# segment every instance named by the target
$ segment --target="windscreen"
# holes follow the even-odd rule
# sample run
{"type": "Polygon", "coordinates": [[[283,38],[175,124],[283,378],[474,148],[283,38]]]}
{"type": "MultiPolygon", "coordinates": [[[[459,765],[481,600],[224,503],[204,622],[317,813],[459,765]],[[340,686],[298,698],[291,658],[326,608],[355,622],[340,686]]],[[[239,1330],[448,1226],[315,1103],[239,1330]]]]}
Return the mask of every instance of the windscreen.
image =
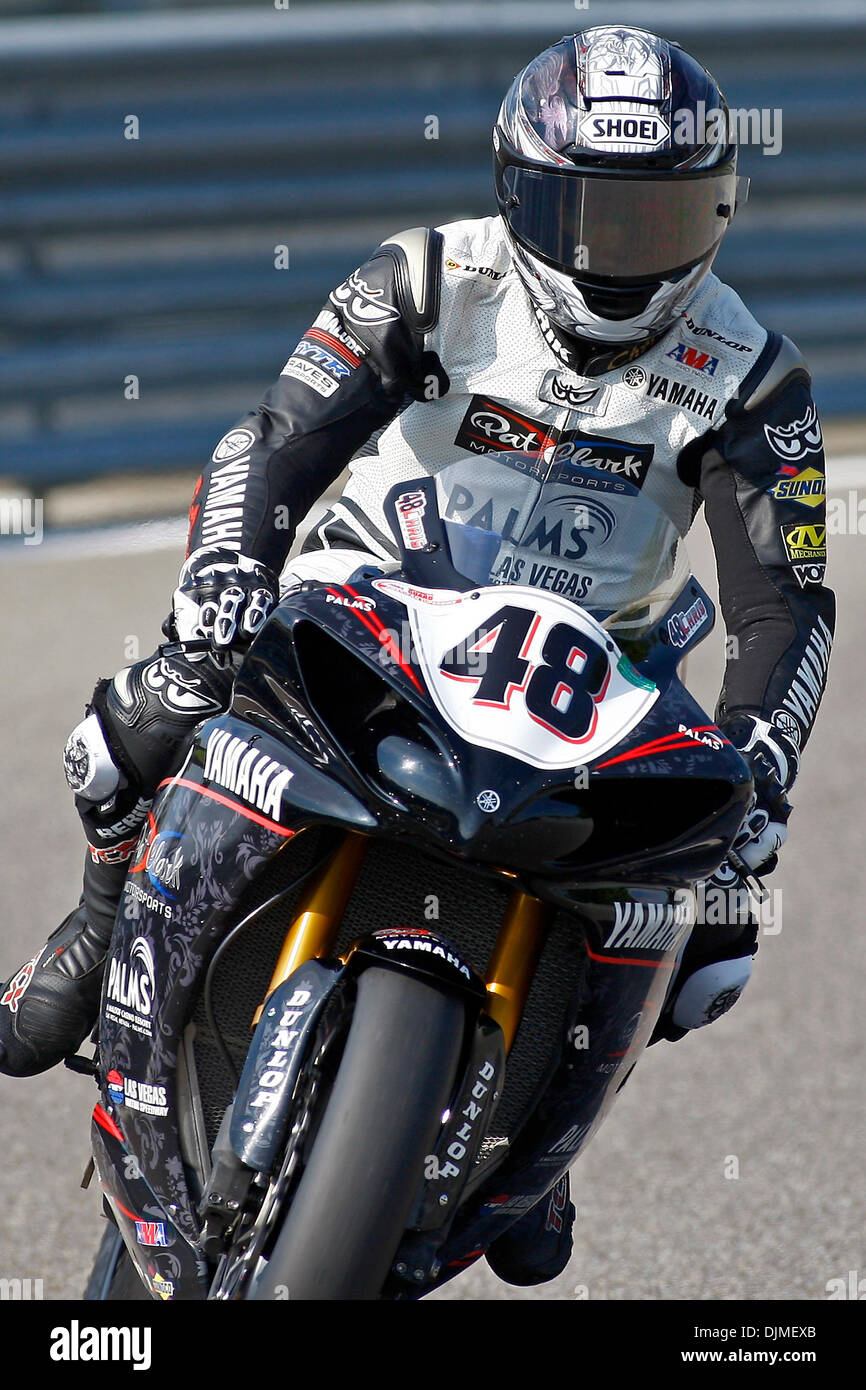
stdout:
{"type": "Polygon", "coordinates": [[[632,632],[650,624],[673,599],[689,574],[688,558],[676,528],[661,508],[633,484],[593,470],[584,450],[569,458],[568,446],[544,454],[508,453],[464,456],[436,474],[437,497],[456,570],[478,585],[518,584],[552,592],[577,603],[610,628],[632,632]]]}

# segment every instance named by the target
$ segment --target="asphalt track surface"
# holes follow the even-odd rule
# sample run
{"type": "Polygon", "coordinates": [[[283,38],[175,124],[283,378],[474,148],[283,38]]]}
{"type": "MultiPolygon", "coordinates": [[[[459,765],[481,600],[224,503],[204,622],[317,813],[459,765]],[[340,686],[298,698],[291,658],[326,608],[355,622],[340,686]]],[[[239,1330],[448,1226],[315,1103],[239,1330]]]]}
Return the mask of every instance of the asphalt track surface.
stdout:
{"type": "MultiPolygon", "coordinates": [[[[676,1045],[661,1044],[647,1053],[593,1144],[572,1169],[573,1196],[578,1209],[573,1258],[561,1278],[527,1291],[503,1284],[481,1260],[433,1297],[445,1300],[824,1300],[833,1278],[866,1277],[866,1116],[864,1112],[866,949],[859,875],[863,868],[863,696],[866,668],[862,621],[864,536],[834,537],[828,579],[838,593],[840,620],[827,697],[796,790],[790,838],[772,886],[782,913],[781,930],[763,934],[754,979],[732,1014],[676,1045]]],[[[0,721],[2,888],[1,980],[30,957],[78,898],[83,841],[61,770],[61,749],[96,680],[153,649],[175,580],[181,544],[176,524],[168,546],[130,549],[130,532],[102,534],[77,543],[7,544],[0,557],[3,672],[0,721]]],[[[103,1227],[98,1189],[79,1190],[96,1088],[85,1078],[57,1069],[30,1081],[0,1078],[0,1278],[42,1279],[45,1300],[78,1299],[103,1227]]],[[[719,625],[689,666],[688,683],[711,709],[718,684],[723,640],[719,625]]],[[[710,586],[713,567],[704,538],[690,545],[695,571],[710,586]]]]}

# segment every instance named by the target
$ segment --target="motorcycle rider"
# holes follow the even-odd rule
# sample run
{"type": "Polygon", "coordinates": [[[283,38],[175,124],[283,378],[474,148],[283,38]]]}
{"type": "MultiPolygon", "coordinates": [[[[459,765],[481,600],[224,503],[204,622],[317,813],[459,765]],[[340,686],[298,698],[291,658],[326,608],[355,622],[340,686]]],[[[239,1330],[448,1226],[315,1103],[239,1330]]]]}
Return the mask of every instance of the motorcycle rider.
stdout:
{"type": "MultiPolygon", "coordinates": [[[[834,620],[834,597],[825,586],[823,445],[805,364],[792,342],[760,326],[710,268],[738,203],[737,152],[722,122],[705,116],[728,108],[711,74],[679,47],[640,29],[604,25],[558,41],[518,74],[505,97],[493,131],[497,216],[397,233],[334,290],[259,406],[221,439],[193,494],[188,551],[164,631],[172,644],[97,686],[86,716],[66,744],[66,770],[88,841],[82,902],[40,951],[0,989],[0,1070],[17,1076],[39,1073],[75,1050],[93,1026],[118,895],[155,791],[196,723],[227,707],[237,661],[279,598],[279,580],[297,525],[351,459],[351,479],[283,575],[283,585],[309,579],[342,582],[364,562],[389,563],[397,554],[381,505],[393,483],[440,472],[465,452],[497,455],[472,494],[450,499],[453,518],[480,525],[495,507],[508,451],[534,448],[555,459],[561,445],[579,440],[591,462],[571,469],[569,484],[577,499],[624,487],[616,472],[626,447],[633,466],[629,488],[651,495],[670,525],[663,546],[686,534],[702,502],[715,546],[722,607],[732,648],[715,717],[752,767],[756,799],[735,847],[750,870],[768,873],[786,836],[790,790],[823,693],[834,620]],[[190,654],[173,643],[204,638],[213,649],[190,654]]],[[[676,1039],[731,1007],[747,981],[757,936],[754,923],[694,930],[654,1037],[676,1039]]],[[[535,1282],[558,1274],[570,1254],[570,1220],[551,1221],[542,1202],[487,1252],[494,1269],[514,1282],[535,1282]]],[[[559,565],[540,567],[561,592],[576,572],[542,528],[540,543],[559,565]]],[[[568,1193],[553,1191],[561,1214],[568,1193]]]]}

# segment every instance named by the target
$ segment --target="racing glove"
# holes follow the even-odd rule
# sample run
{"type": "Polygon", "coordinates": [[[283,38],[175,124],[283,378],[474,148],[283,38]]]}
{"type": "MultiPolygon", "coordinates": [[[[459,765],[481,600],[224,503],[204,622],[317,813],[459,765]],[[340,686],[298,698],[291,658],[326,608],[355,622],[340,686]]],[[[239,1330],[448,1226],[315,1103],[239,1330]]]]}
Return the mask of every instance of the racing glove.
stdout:
{"type": "Polygon", "coordinates": [[[799,750],[796,744],[776,726],[751,715],[737,715],[721,726],[728,739],[741,753],[751,768],[754,784],[753,800],[732,848],[734,853],[753,873],[768,874],[777,867],[777,852],[787,839],[787,822],[792,809],[787,796],[799,769],[799,750]]]}
{"type": "Polygon", "coordinates": [[[271,569],[257,560],[220,547],[196,549],[184,562],[173,597],[172,613],[169,622],[169,634],[181,642],[207,640],[218,654],[246,647],[259,632],[279,597],[279,580],[271,569]]]}

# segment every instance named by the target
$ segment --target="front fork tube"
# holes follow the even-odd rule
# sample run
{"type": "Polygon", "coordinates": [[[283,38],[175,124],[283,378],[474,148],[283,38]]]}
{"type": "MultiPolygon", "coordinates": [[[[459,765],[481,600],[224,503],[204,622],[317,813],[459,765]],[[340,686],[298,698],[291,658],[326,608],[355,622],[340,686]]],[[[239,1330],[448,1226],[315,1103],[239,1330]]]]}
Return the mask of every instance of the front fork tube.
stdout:
{"type": "MultiPolygon", "coordinates": [[[[341,921],[362,865],[368,841],[360,834],[348,833],[335,853],[322,868],[305,895],[288,931],[267,991],[268,998],[304,961],[333,954],[341,921]]],[[[553,910],[535,897],[515,889],[512,893],[486,972],[487,1012],[502,1028],[506,1050],[510,1050],[519,1024],[553,910]]],[[[253,1020],[254,1027],[260,1019],[264,1005],[259,1005],[253,1020]]]]}
{"type": "Polygon", "coordinates": [[[487,1012],[500,1026],[504,1034],[506,1052],[510,1052],[554,910],[535,897],[516,889],[512,892],[485,976],[487,995],[487,1012]]]}
{"type": "MultiPolygon", "coordinates": [[[[358,877],[368,843],[366,837],[350,831],[333,855],[318,873],[304,896],[288,931],[267,991],[267,998],[303,963],[313,958],[323,958],[332,954],[342,918],[358,877]]],[[[262,1003],[254,1014],[253,1027],[258,1023],[264,1007],[262,1003]]]]}

